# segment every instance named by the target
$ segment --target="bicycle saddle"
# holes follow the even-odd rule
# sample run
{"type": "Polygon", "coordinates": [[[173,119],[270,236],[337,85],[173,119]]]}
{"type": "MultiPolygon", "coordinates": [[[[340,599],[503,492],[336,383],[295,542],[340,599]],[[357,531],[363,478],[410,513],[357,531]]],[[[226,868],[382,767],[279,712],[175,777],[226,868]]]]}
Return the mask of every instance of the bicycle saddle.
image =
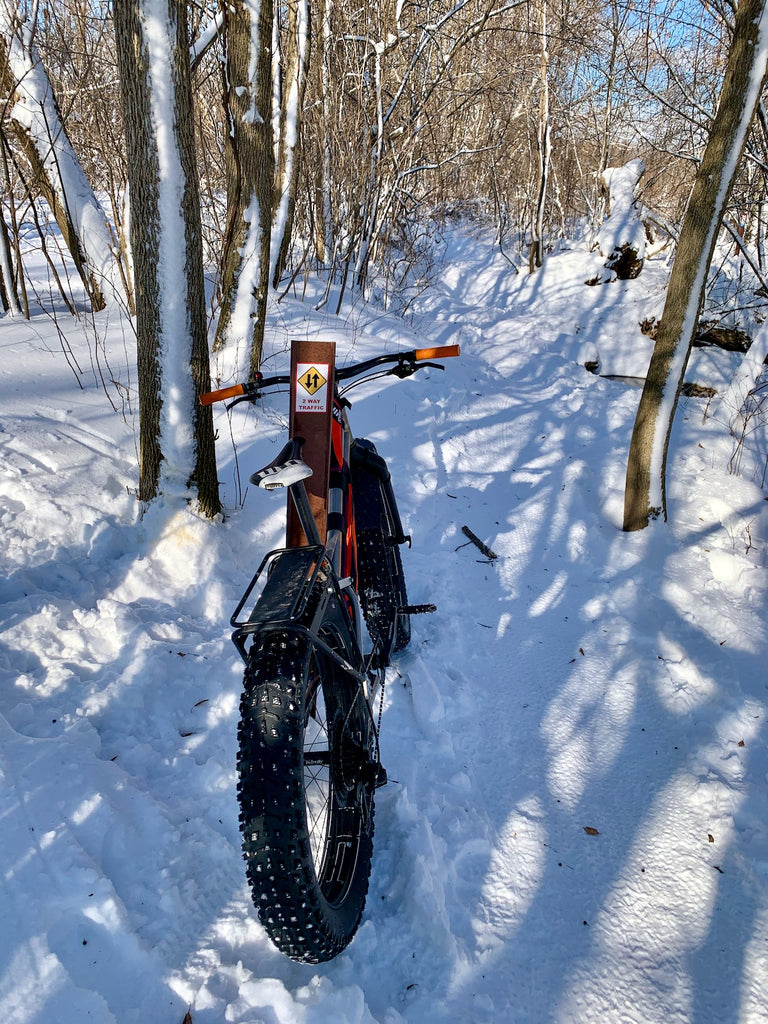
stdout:
{"type": "Polygon", "coordinates": [[[298,437],[290,440],[273,460],[267,465],[250,476],[250,482],[261,488],[269,490],[279,488],[287,487],[311,476],[314,471],[301,459],[301,452],[304,442],[304,438],[298,437]]]}

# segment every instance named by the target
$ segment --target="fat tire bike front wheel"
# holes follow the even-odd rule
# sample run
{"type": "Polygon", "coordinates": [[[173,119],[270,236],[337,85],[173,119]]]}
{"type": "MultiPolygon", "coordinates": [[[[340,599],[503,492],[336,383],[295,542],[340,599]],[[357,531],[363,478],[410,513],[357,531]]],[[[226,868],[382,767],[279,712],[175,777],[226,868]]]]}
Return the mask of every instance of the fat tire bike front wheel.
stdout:
{"type": "MultiPolygon", "coordinates": [[[[286,631],[267,635],[250,651],[241,706],[238,756],[240,819],[248,878],[260,921],[278,948],[297,962],[316,963],[332,960],[351,941],[362,916],[371,868],[375,777],[372,722],[358,681],[308,636],[286,631]]],[[[325,645],[346,657],[342,639],[329,621],[317,633],[325,645]]]]}
{"type": "Polygon", "coordinates": [[[411,631],[406,584],[399,547],[405,540],[386,462],[378,453],[374,444],[366,439],[356,438],[353,450],[353,490],[357,521],[358,589],[369,635],[382,654],[381,662],[388,665],[390,654],[403,650],[410,643],[411,631]]]}

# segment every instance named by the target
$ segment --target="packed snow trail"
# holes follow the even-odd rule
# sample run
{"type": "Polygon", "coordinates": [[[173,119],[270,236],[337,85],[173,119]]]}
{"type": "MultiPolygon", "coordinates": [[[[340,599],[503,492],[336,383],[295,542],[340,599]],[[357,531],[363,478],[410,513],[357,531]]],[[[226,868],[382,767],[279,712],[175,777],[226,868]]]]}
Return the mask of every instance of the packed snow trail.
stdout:
{"type": "Polygon", "coordinates": [[[94,384],[78,391],[62,357],[40,348],[41,325],[0,324],[5,370],[0,371],[0,509],[4,538],[0,656],[0,795],[5,863],[1,884],[0,1015],[13,1024],[182,1021],[188,1011],[194,1024],[452,1024],[457,1021],[521,1024],[764,1022],[768,950],[768,834],[765,617],[768,505],[756,484],[726,474],[732,440],[691,400],[681,408],[675,433],[669,522],[630,536],[619,532],[625,461],[638,392],[586,372],[587,359],[612,373],[641,376],[649,348],[635,324],[658,303],[663,271],[650,264],[638,281],[588,289],[594,259],[580,250],[550,258],[537,275],[516,276],[484,237],[464,232],[451,235],[443,276],[416,302],[411,326],[368,308],[340,323],[288,298],[275,313],[273,367],[287,366],[286,340],[294,336],[334,338],[343,360],[402,345],[462,342],[462,359],[408,381],[353,391],[352,423],[388,457],[411,549],[402,553],[412,602],[437,601],[437,614],[413,618],[413,640],[388,675],[381,752],[391,783],[378,793],[373,875],[363,925],[348,951],[324,968],[297,966],[276,952],[254,919],[239,852],[234,762],[241,666],[228,638],[228,617],[263,553],[280,543],[283,503],[250,490],[241,506],[237,482],[270,458],[285,438],[286,397],[218,419],[221,471],[228,518],[217,524],[160,502],[139,519],[134,499],[133,435],[94,384]],[[461,531],[465,524],[499,556],[488,561],[461,531]]]}

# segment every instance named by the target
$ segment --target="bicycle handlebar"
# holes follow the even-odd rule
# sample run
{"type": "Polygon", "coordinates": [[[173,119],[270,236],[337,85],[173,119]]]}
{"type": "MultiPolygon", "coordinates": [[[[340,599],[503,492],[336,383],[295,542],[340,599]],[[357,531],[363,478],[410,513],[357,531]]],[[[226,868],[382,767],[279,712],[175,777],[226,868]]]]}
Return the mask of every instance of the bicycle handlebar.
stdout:
{"type": "MultiPolygon", "coordinates": [[[[439,365],[428,361],[437,358],[459,357],[460,353],[460,345],[449,345],[411,350],[404,352],[381,355],[349,366],[336,369],[336,380],[346,380],[388,363],[396,364],[388,372],[403,379],[419,369],[419,364],[432,366],[442,369],[439,365]]],[[[216,402],[232,398],[237,402],[247,400],[255,400],[268,387],[283,384],[289,384],[291,379],[287,373],[267,378],[259,373],[254,380],[202,394],[199,398],[200,404],[207,406],[216,402]]]]}
{"type": "Polygon", "coordinates": [[[456,345],[412,350],[404,352],[381,355],[349,366],[336,369],[336,380],[346,380],[364,373],[378,366],[388,363],[397,364],[388,372],[404,377],[411,375],[418,368],[417,363],[425,364],[426,361],[435,358],[447,358],[460,355],[460,347],[456,345]]]}

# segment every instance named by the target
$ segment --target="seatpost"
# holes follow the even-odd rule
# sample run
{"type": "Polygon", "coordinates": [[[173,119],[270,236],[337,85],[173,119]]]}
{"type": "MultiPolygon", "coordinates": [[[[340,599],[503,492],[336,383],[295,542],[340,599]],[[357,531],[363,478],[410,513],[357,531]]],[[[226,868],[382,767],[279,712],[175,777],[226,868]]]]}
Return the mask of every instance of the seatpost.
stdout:
{"type": "Polygon", "coordinates": [[[300,523],[309,544],[315,546],[322,546],[322,540],[310,504],[304,478],[290,485],[289,491],[300,523]]]}

